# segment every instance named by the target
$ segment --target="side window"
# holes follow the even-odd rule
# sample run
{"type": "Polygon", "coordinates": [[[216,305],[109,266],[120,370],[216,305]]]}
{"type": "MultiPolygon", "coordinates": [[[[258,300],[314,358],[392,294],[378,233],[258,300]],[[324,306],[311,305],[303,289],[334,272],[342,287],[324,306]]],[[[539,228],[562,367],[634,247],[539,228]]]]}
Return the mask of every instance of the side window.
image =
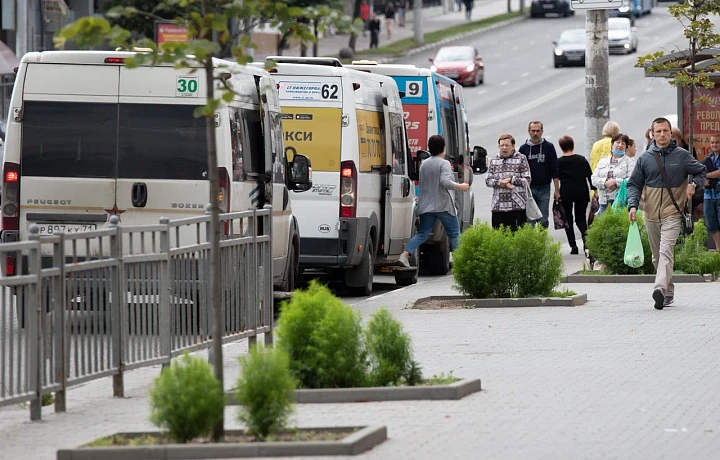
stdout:
{"type": "Polygon", "coordinates": [[[241,109],[241,134],[243,142],[243,160],[245,172],[260,173],[264,173],[262,164],[264,155],[263,130],[259,111],[255,110],[241,109]]]}
{"type": "Polygon", "coordinates": [[[392,164],[393,174],[400,175],[405,174],[405,153],[404,149],[403,134],[404,123],[402,115],[397,113],[390,113],[392,157],[392,164]]]}
{"type": "Polygon", "coordinates": [[[443,131],[443,136],[446,142],[446,156],[448,159],[457,157],[459,148],[457,135],[458,136],[457,124],[454,111],[452,108],[445,107],[441,106],[440,113],[441,111],[441,120],[443,131]]]}
{"type": "Polygon", "coordinates": [[[275,112],[271,112],[270,115],[272,154],[272,181],[275,183],[285,183],[286,165],[286,161],[285,152],[283,147],[282,130],[281,117],[280,113],[275,112]]]}
{"type": "Polygon", "coordinates": [[[243,156],[243,147],[241,134],[242,130],[240,115],[240,111],[236,108],[230,107],[229,112],[231,139],[233,174],[233,181],[244,181],[243,156]]]}

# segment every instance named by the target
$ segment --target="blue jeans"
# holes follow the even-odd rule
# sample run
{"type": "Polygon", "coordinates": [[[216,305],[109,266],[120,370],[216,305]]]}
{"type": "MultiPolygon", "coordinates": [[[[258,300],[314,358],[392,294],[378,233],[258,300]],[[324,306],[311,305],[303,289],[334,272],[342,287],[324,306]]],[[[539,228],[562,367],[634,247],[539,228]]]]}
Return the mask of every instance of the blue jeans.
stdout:
{"type": "Polygon", "coordinates": [[[720,231],[720,199],[709,199],[705,198],[704,201],[704,214],[706,227],[708,232],[713,233],[720,231]]]}
{"type": "Polygon", "coordinates": [[[601,204],[599,208],[597,213],[595,213],[595,215],[596,217],[600,215],[605,212],[608,208],[612,207],[613,205],[614,200],[608,200],[606,204],[601,204]]]}
{"type": "Polygon", "coordinates": [[[548,222],[550,199],[551,194],[550,191],[550,184],[531,187],[532,195],[542,214],[542,218],[539,220],[531,221],[531,223],[534,227],[539,221],[543,227],[547,229],[549,225],[549,220],[548,222]]]}
{"type": "Polygon", "coordinates": [[[436,221],[439,219],[450,239],[450,247],[452,252],[458,246],[458,238],[460,234],[460,225],[457,217],[447,212],[431,212],[421,214],[419,218],[419,232],[410,240],[405,249],[408,253],[412,254],[417,248],[427,240],[436,221]]]}

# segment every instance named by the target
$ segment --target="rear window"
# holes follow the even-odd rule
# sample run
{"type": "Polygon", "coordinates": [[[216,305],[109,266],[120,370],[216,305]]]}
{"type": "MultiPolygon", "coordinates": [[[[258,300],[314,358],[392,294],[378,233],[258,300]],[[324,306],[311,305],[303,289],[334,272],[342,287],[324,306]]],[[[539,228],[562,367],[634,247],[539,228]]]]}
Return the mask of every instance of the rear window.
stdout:
{"type": "Polygon", "coordinates": [[[207,179],[206,119],[193,117],[194,106],[173,105],[121,104],[27,101],[24,106],[23,127],[22,174],[26,176],[91,178],[116,178],[195,180],[207,179]]]}
{"type": "Polygon", "coordinates": [[[118,177],[123,178],[152,179],[207,180],[208,165],[207,161],[206,126],[205,118],[197,118],[193,117],[195,106],[175,105],[120,104],[118,177]]]}
{"type": "Polygon", "coordinates": [[[116,169],[118,104],[24,101],[23,120],[22,175],[27,176],[101,178],[114,178],[116,169]]]}

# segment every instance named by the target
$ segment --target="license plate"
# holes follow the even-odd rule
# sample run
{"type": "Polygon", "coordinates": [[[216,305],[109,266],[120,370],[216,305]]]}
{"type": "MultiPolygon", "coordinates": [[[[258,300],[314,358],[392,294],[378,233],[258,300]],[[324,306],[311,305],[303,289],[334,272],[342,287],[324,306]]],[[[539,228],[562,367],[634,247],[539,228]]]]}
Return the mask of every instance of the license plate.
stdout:
{"type": "Polygon", "coordinates": [[[450,78],[457,78],[459,77],[459,73],[457,72],[446,72],[444,75],[450,78]]]}
{"type": "Polygon", "coordinates": [[[582,56],[567,56],[567,59],[570,60],[577,61],[582,60],[582,56]]]}
{"type": "Polygon", "coordinates": [[[63,233],[67,234],[78,233],[96,230],[98,224],[87,224],[67,223],[63,224],[49,223],[36,223],[40,230],[39,235],[51,235],[59,233],[63,233]]]}
{"type": "Polygon", "coordinates": [[[554,8],[554,5],[550,4],[544,4],[543,7],[545,9],[550,9],[554,8]]]}

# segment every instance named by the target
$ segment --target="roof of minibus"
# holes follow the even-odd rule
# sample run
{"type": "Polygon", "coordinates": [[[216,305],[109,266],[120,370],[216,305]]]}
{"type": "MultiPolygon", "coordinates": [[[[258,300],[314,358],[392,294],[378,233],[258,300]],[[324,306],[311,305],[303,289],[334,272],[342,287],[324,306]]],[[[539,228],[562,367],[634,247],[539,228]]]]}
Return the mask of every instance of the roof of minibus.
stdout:
{"type": "MultiPolygon", "coordinates": [[[[42,52],[32,52],[25,54],[22,58],[21,63],[73,64],[80,65],[94,65],[105,64],[105,58],[125,58],[134,57],[139,53],[124,51],[46,51],[42,52]]],[[[243,66],[231,61],[219,59],[213,59],[215,66],[225,66],[233,72],[246,73],[259,76],[268,76],[269,74],[264,69],[250,66],[243,66]]],[[[156,67],[173,67],[173,64],[157,64],[156,67]]],[[[118,63],[107,63],[107,65],[118,65],[118,63]]]]}
{"type": "Polygon", "coordinates": [[[392,76],[422,76],[426,77],[431,75],[432,73],[429,69],[417,67],[413,65],[395,64],[355,64],[346,66],[349,68],[364,71],[366,70],[378,74],[392,76]]]}
{"type": "Polygon", "coordinates": [[[373,74],[358,71],[345,67],[337,67],[321,65],[281,63],[276,63],[271,70],[277,69],[275,72],[269,72],[273,75],[313,76],[331,76],[338,77],[349,76],[357,79],[384,82],[393,81],[391,78],[383,75],[373,74]]]}

